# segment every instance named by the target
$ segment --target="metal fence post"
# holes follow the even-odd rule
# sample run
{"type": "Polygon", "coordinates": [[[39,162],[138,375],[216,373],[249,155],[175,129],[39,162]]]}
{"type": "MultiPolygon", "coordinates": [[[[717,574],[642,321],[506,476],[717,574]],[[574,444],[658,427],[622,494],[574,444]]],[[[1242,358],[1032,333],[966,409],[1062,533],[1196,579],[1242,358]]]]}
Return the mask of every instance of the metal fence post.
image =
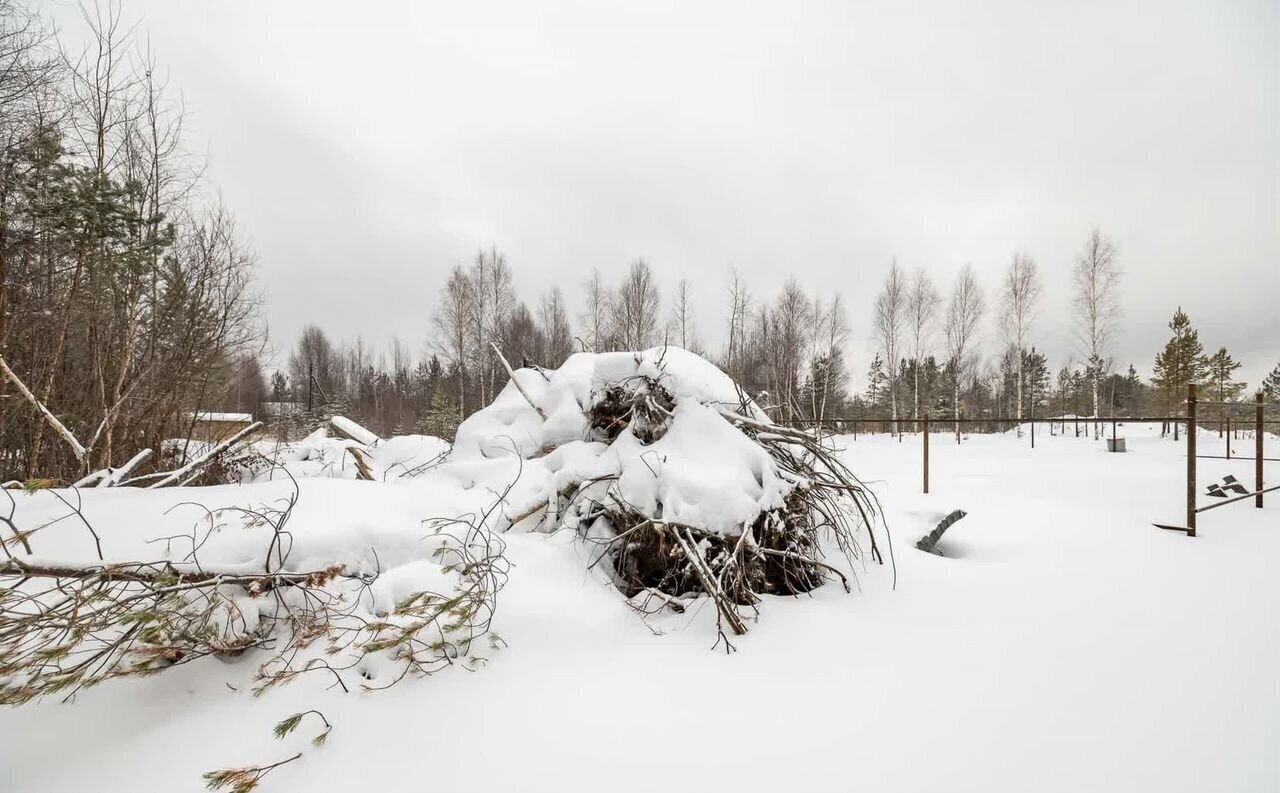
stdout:
{"type": "Polygon", "coordinates": [[[1196,532],[1196,413],[1197,393],[1196,384],[1190,383],[1188,389],[1186,415],[1187,467],[1186,500],[1188,537],[1196,537],[1196,532]]]}
{"type": "Polygon", "coordinates": [[[1264,395],[1260,390],[1256,395],[1255,418],[1255,489],[1257,493],[1255,501],[1256,508],[1263,508],[1263,496],[1262,491],[1264,487],[1263,476],[1264,442],[1264,395]]]}
{"type": "Polygon", "coordinates": [[[929,492],[929,415],[926,410],[923,417],[923,492],[928,495],[929,492]]]}

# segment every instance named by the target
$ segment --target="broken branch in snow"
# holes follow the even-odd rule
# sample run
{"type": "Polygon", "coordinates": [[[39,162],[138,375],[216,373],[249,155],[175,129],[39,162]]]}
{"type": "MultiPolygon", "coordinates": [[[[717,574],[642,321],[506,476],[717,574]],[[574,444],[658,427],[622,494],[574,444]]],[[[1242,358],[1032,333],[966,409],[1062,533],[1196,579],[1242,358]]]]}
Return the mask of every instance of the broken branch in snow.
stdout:
{"type": "Polygon", "coordinates": [[[228,438],[177,470],[170,472],[158,481],[148,485],[148,489],[160,488],[180,481],[184,484],[191,481],[209,464],[239,444],[263,426],[263,422],[257,421],[228,438]]]}
{"type": "Polygon", "coordinates": [[[151,457],[153,451],[150,447],[137,452],[134,457],[118,468],[107,468],[91,473],[71,485],[74,489],[92,486],[100,488],[113,487],[119,484],[136,468],[151,457]]]}
{"type": "Polygon", "coordinates": [[[226,789],[234,793],[251,793],[256,790],[260,781],[271,771],[301,758],[303,753],[299,752],[285,759],[271,764],[219,770],[204,773],[203,777],[207,789],[213,791],[226,789]]]}
{"type": "Polygon", "coordinates": [[[700,551],[696,547],[691,534],[687,541],[678,527],[672,533],[707,594],[712,598],[716,605],[720,616],[728,623],[736,635],[744,635],[747,630],[733,603],[729,601],[724,592],[716,581],[700,551]]]}
{"type": "Polygon", "coordinates": [[[372,471],[364,454],[360,448],[351,447],[346,449],[346,452],[351,455],[354,460],[358,479],[371,482],[374,478],[372,471]]]}
{"type": "Polygon", "coordinates": [[[123,481],[138,467],[149,459],[154,452],[150,447],[140,451],[132,458],[123,465],[115,469],[108,469],[109,473],[97,486],[102,487],[113,487],[118,485],[123,481]]]}
{"type": "Polygon", "coordinates": [[[166,587],[173,591],[194,585],[215,584],[233,584],[246,586],[255,592],[265,592],[281,586],[294,585],[321,585],[344,574],[343,565],[336,565],[325,569],[302,572],[252,572],[246,566],[217,569],[207,569],[193,563],[180,563],[167,561],[85,564],[73,562],[14,557],[0,562],[0,577],[68,579],[73,580],[122,581],[166,587]]]}
{"type": "Polygon", "coordinates": [[[78,440],[27,387],[19,377],[12,370],[0,354],[0,370],[54,430],[69,446],[77,460],[83,465],[86,461],[86,449],[78,440]]]}
{"type": "Polygon", "coordinates": [[[495,343],[491,343],[492,348],[508,374],[511,381],[521,395],[535,411],[539,417],[545,420],[547,416],[544,410],[535,403],[516,377],[512,368],[501,351],[495,343]]]}
{"type": "MultiPolygon", "coordinates": [[[[481,517],[436,522],[434,557],[458,579],[449,591],[415,591],[392,605],[374,607],[379,598],[370,588],[379,573],[347,571],[367,569],[367,562],[335,560],[326,567],[299,571],[287,568],[291,534],[286,527],[299,495],[295,492],[281,505],[251,509],[236,507],[207,512],[200,524],[207,538],[219,516],[239,517],[243,530],[264,533],[265,557],[237,564],[207,564],[196,556],[205,543],[196,530],[162,540],[190,542],[191,551],[180,560],[84,563],[15,556],[6,548],[0,563],[0,705],[16,705],[56,693],[71,698],[79,690],[116,677],[150,674],[211,655],[236,656],[253,647],[269,650],[257,671],[256,694],[315,670],[333,675],[335,685],[349,691],[347,673],[367,670],[369,656],[382,656],[381,668],[390,662],[390,679],[360,684],[369,689],[390,687],[409,674],[426,675],[460,662],[470,669],[485,660],[472,646],[484,637],[496,648],[502,641],[490,632],[498,592],[505,583],[508,569],[502,540],[486,528],[506,493],[481,517]]],[[[17,532],[12,513],[5,522],[17,532]]]]}

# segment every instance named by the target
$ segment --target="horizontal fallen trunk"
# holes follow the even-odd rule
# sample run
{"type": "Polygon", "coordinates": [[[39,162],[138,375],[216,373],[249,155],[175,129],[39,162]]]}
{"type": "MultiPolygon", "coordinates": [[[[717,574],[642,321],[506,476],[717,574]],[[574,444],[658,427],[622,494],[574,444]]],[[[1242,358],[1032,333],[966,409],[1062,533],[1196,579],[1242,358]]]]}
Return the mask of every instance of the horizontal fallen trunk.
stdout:
{"type": "Polygon", "coordinates": [[[166,587],[188,584],[217,584],[258,585],[254,591],[262,591],[284,585],[321,585],[334,578],[344,575],[344,566],[337,565],[321,570],[294,572],[280,571],[276,572],[252,571],[243,567],[237,568],[209,569],[189,563],[165,562],[129,562],[92,564],[14,557],[0,562],[0,577],[72,579],[97,579],[105,581],[126,581],[166,587]]]}
{"type": "Polygon", "coordinates": [[[374,447],[381,439],[377,435],[349,418],[342,416],[332,416],[329,424],[342,435],[368,447],[374,447]]]}

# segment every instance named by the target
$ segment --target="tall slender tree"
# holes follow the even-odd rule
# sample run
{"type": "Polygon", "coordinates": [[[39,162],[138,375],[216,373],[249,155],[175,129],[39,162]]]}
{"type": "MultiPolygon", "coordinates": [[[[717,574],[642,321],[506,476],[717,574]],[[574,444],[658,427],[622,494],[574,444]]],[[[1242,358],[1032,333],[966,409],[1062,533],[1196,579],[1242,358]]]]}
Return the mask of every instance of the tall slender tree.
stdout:
{"type": "Polygon", "coordinates": [[[899,431],[898,420],[899,414],[897,381],[907,315],[907,287],[900,268],[893,260],[883,286],[875,301],[873,313],[873,334],[885,362],[887,375],[886,387],[888,392],[894,431],[899,431]]]}
{"type": "Polygon", "coordinates": [[[593,268],[589,277],[584,283],[585,299],[584,309],[579,318],[584,334],[583,340],[585,348],[592,352],[603,352],[611,348],[611,340],[613,336],[610,325],[612,309],[612,299],[610,291],[604,281],[598,268],[593,268]]]}
{"type": "Polygon", "coordinates": [[[907,313],[911,331],[912,351],[912,376],[913,396],[912,413],[913,419],[919,419],[920,403],[920,377],[921,365],[932,344],[936,315],[941,299],[931,279],[923,269],[917,269],[913,275],[909,289],[907,304],[907,313]]]}
{"type": "Polygon", "coordinates": [[[690,283],[687,278],[682,278],[678,283],[672,301],[671,314],[668,334],[672,342],[687,350],[694,352],[701,352],[701,344],[698,338],[696,328],[695,311],[692,303],[690,283]]]}
{"type": "Polygon", "coordinates": [[[1100,383],[1109,371],[1111,363],[1108,354],[1110,342],[1118,321],[1120,308],[1118,289],[1121,273],[1116,261],[1116,246],[1096,228],[1076,261],[1074,272],[1074,288],[1075,333],[1087,364],[1093,416],[1100,416],[1100,383]]]}
{"type": "Polygon", "coordinates": [[[945,323],[945,336],[952,390],[952,404],[957,442],[960,438],[960,427],[959,423],[961,383],[965,377],[971,377],[978,358],[974,350],[976,333],[985,309],[985,300],[972,266],[966,263],[960,270],[949,301],[945,323]]]}
{"type": "MultiPolygon", "coordinates": [[[[1020,419],[1024,409],[1024,388],[1025,378],[1022,371],[1028,342],[1030,338],[1042,291],[1039,275],[1035,262],[1028,254],[1019,252],[1013,256],[1002,285],[1002,308],[1001,323],[1005,338],[1015,352],[1014,359],[1017,367],[1016,390],[1016,409],[1020,419]]],[[[1017,430],[1021,436],[1021,424],[1017,430]]]]}
{"type": "Polygon", "coordinates": [[[751,296],[739,272],[735,269],[730,271],[728,282],[729,306],[728,331],[726,335],[726,346],[724,360],[726,372],[738,382],[745,382],[744,351],[746,346],[748,317],[750,312],[751,296]]]}

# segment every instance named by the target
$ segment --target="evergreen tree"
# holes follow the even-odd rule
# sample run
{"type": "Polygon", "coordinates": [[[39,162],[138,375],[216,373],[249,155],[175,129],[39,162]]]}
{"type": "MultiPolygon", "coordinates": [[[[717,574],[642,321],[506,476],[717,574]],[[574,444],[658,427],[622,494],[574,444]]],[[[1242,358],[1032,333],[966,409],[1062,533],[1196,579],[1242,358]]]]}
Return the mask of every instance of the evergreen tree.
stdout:
{"type": "Polygon", "coordinates": [[[1224,346],[1218,350],[1207,362],[1208,368],[1208,378],[1214,387],[1219,401],[1234,401],[1245,389],[1247,384],[1243,382],[1233,382],[1231,378],[1234,372],[1240,368],[1241,364],[1235,361],[1224,346]]]}
{"type": "Polygon", "coordinates": [[[1267,401],[1280,402],[1280,364],[1277,364],[1265,379],[1262,384],[1262,390],[1267,401]]]}
{"type": "Polygon", "coordinates": [[[1168,326],[1174,333],[1165,347],[1156,357],[1152,382],[1161,393],[1168,409],[1180,401],[1180,396],[1189,384],[1204,381],[1208,370],[1208,363],[1196,330],[1192,326],[1189,316],[1179,306],[1168,326]]]}
{"type": "Polygon", "coordinates": [[[1048,398],[1051,392],[1051,380],[1046,357],[1043,353],[1038,353],[1034,347],[1024,353],[1022,367],[1024,402],[1025,407],[1036,408],[1046,407],[1048,398]]]}
{"type": "Polygon", "coordinates": [[[868,383],[866,391],[866,401],[869,408],[874,411],[882,402],[886,377],[884,369],[884,360],[880,354],[876,353],[868,369],[868,383]]]}

